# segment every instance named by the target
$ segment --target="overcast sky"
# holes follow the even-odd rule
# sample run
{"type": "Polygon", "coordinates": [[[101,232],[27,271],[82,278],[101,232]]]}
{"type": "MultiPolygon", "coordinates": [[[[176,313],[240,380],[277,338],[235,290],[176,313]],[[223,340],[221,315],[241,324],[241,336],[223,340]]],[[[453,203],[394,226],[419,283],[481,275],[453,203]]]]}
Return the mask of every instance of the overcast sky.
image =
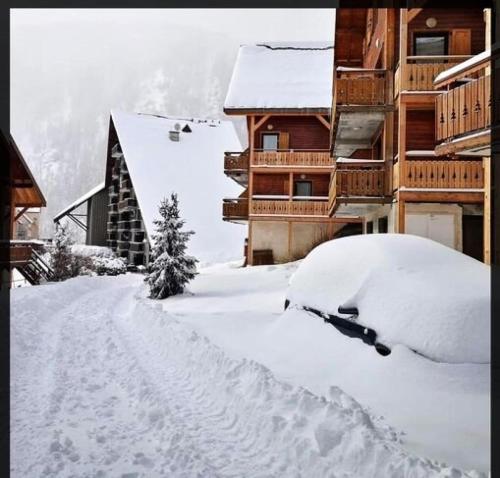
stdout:
{"type": "Polygon", "coordinates": [[[216,117],[223,119],[222,106],[239,44],[267,41],[296,41],[333,40],[334,10],[313,9],[15,9],[11,11],[11,129],[14,136],[47,197],[48,207],[44,214],[42,235],[49,236],[52,228],[50,218],[66,205],[100,182],[103,176],[109,112],[112,108],[178,116],[216,117]]]}

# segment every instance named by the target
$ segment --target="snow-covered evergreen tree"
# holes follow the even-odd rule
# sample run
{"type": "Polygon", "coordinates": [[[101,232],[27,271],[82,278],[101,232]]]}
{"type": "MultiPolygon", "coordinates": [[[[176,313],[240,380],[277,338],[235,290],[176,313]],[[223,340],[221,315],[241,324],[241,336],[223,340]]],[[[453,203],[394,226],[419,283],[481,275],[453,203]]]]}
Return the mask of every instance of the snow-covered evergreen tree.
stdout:
{"type": "Polygon", "coordinates": [[[73,265],[73,260],[71,250],[72,241],[68,229],[66,225],[60,224],[56,224],[56,228],[53,240],[53,249],[51,255],[51,264],[54,274],[54,281],[61,281],[74,276],[73,265]]]}
{"type": "Polygon", "coordinates": [[[177,194],[172,193],[170,200],[166,198],[162,200],[159,209],[161,219],[155,220],[156,234],[152,236],[154,246],[153,246],[148,274],[145,280],[150,286],[150,298],[161,299],[183,292],[186,284],[195,277],[197,259],[186,254],[187,242],[194,231],[182,231],[185,221],[180,218],[177,194]]]}

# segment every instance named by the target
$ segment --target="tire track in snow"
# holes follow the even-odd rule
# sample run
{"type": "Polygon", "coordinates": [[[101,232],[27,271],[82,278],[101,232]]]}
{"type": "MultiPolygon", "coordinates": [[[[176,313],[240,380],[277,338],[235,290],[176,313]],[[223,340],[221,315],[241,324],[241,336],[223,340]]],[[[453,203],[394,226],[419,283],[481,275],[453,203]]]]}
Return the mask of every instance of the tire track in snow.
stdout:
{"type": "MultiPolygon", "coordinates": [[[[33,340],[30,345],[36,358],[19,367],[23,376],[15,378],[13,382],[28,384],[31,372],[41,370],[34,364],[45,360],[51,371],[43,380],[34,380],[31,388],[18,388],[18,394],[39,393],[38,387],[45,383],[49,391],[42,422],[29,408],[29,396],[18,403],[26,409],[18,415],[24,423],[31,418],[38,419],[37,426],[21,428],[18,422],[14,424],[18,438],[15,445],[13,476],[107,477],[137,478],[142,477],[249,477],[384,477],[479,477],[484,475],[463,472],[409,455],[399,447],[397,437],[391,429],[376,427],[361,406],[339,389],[332,387],[329,399],[318,397],[303,389],[278,381],[268,369],[252,361],[231,359],[220,349],[146,300],[137,296],[139,278],[93,278],[99,286],[72,299],[70,304],[57,312],[46,329],[40,328],[39,348],[33,340]],[[52,348],[44,346],[46,340],[52,340],[52,348]],[[27,449],[19,453],[23,440],[27,449]]],[[[59,294],[65,285],[51,286],[50,293],[59,294]]],[[[22,353],[15,362],[23,363],[22,353]]]]}

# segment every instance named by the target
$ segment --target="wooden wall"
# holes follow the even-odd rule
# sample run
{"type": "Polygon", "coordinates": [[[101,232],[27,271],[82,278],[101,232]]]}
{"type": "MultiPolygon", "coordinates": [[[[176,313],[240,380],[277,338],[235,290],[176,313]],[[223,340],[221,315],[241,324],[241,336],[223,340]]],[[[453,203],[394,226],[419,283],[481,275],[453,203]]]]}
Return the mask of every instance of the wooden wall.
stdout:
{"type": "Polygon", "coordinates": [[[435,135],[435,115],[434,111],[407,110],[407,130],[406,139],[407,137],[406,148],[407,151],[414,150],[433,150],[436,144],[435,135]]]}
{"type": "MultiPolygon", "coordinates": [[[[253,179],[253,195],[289,195],[289,173],[279,174],[269,174],[255,173],[253,179]]],[[[305,181],[312,181],[312,194],[315,196],[328,196],[329,189],[330,175],[328,174],[304,174],[305,178],[300,178],[300,174],[294,174],[294,181],[302,180],[305,181]]]]}
{"type": "MultiPolygon", "coordinates": [[[[255,149],[262,149],[262,133],[282,132],[289,132],[289,148],[294,149],[329,149],[329,131],[315,116],[273,116],[256,131],[255,140],[255,149]],[[273,129],[269,130],[267,125],[272,125],[273,129]]],[[[256,122],[261,118],[257,117],[256,122]]]]}
{"type": "Polygon", "coordinates": [[[477,54],[483,51],[485,46],[485,25],[483,17],[483,9],[479,8],[472,8],[468,9],[460,8],[425,8],[409,23],[408,28],[409,35],[408,38],[408,55],[412,55],[412,45],[413,41],[412,36],[412,32],[416,31],[435,32],[450,31],[453,29],[471,29],[471,54],[477,54]],[[432,28],[428,28],[425,23],[426,19],[433,16],[437,21],[436,27],[432,28]]]}

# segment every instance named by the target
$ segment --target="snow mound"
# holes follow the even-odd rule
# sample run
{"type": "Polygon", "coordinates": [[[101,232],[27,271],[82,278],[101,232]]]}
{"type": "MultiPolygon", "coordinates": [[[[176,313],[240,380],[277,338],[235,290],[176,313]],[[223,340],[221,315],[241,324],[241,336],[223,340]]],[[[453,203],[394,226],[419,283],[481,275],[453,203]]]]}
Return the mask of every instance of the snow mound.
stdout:
{"type": "Polygon", "coordinates": [[[337,314],[339,306],[357,307],[359,311],[358,322],[377,331],[378,341],[390,347],[400,343],[434,360],[452,363],[490,363],[490,270],[488,266],[459,252],[431,240],[411,235],[389,234],[376,234],[347,237],[327,242],[314,249],[302,263],[291,279],[287,297],[293,304],[310,306],[328,313],[337,314]]]}
{"type": "Polygon", "coordinates": [[[71,246],[71,250],[72,254],[84,257],[103,257],[112,258],[116,256],[111,249],[107,247],[89,245],[79,244],[75,244],[71,246]]]}

